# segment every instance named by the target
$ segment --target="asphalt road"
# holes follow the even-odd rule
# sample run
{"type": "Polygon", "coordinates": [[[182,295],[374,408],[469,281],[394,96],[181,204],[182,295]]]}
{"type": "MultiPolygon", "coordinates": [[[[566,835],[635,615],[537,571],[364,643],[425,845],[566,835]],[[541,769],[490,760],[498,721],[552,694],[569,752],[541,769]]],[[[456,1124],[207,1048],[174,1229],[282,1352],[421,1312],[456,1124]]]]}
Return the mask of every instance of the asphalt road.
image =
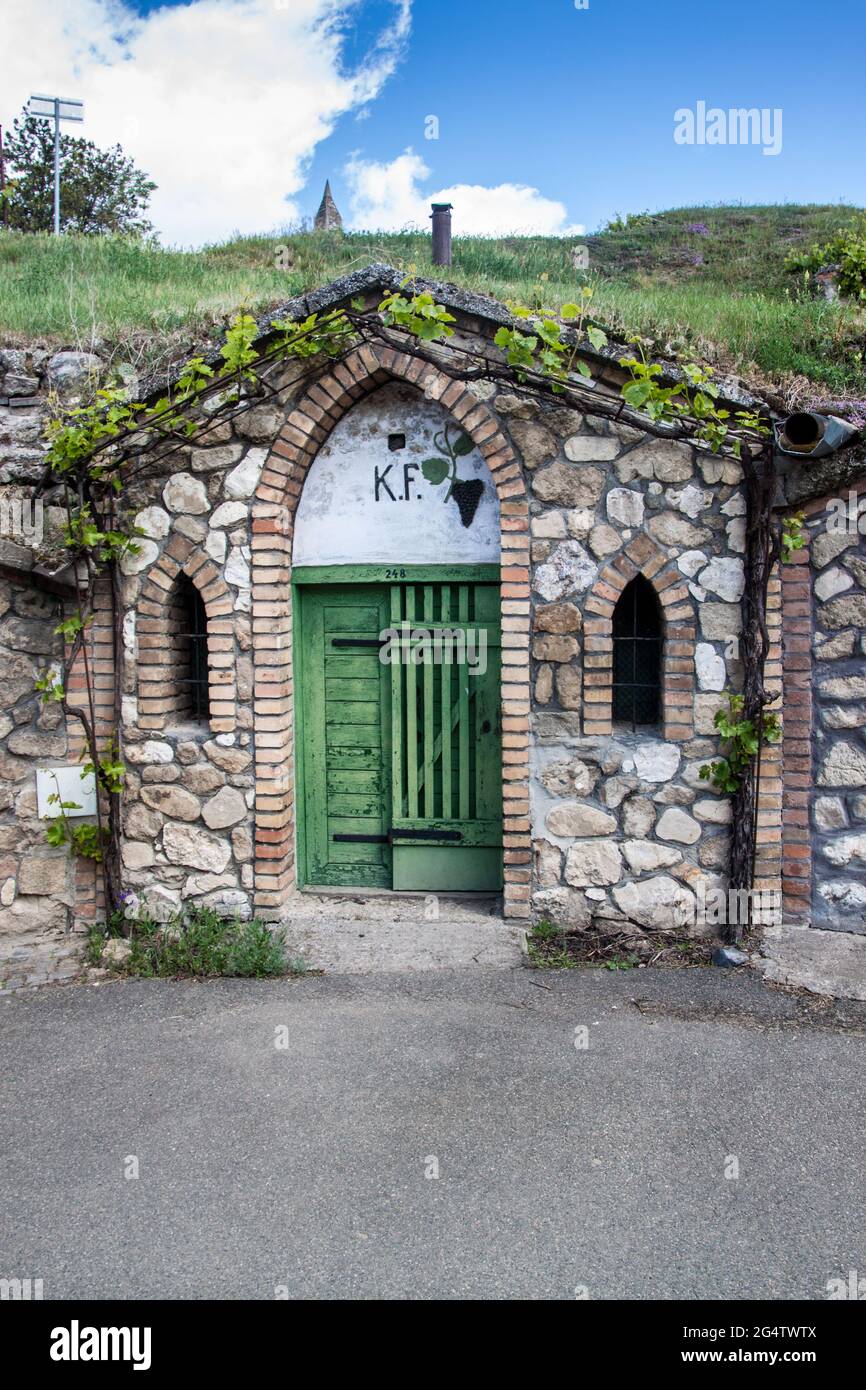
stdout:
{"type": "Polygon", "coordinates": [[[282,982],[134,982],[52,988],[0,1000],[2,1119],[0,1277],[43,1278],[44,1298],[524,1298],[573,1299],[578,1289],[591,1298],[822,1299],[828,1279],[866,1271],[863,1189],[863,1066],[866,1005],[818,1006],[769,989],[750,975],[715,970],[563,973],[469,969],[412,975],[302,979],[282,982]]]}

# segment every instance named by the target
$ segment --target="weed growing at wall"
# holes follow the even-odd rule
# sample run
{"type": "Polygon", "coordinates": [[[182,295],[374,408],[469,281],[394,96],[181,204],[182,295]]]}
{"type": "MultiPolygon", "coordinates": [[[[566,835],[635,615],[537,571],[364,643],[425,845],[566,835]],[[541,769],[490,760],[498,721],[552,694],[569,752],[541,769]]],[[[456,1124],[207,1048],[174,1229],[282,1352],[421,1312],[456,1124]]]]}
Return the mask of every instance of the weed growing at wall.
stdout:
{"type": "Polygon", "coordinates": [[[782,733],[778,714],[761,711],[756,718],[743,717],[744,701],[742,695],[728,693],[728,710],[718,710],[713,721],[723,740],[723,756],[715,762],[701,766],[699,775],[702,780],[710,781],[723,792],[733,794],[739,789],[745,773],[752,765],[762,745],[780,743],[782,733]]]}
{"type": "Polygon", "coordinates": [[[783,563],[790,563],[795,553],[806,546],[807,541],[804,529],[805,519],[805,514],[801,511],[783,518],[781,526],[780,540],[781,556],[783,563]]]}
{"type": "MultiPolygon", "coordinates": [[[[107,965],[120,973],[145,977],[203,976],[266,977],[280,976],[289,972],[283,930],[273,931],[259,919],[245,922],[235,918],[227,918],[206,906],[193,906],[162,924],[143,916],[130,924],[123,916],[114,915],[109,928],[109,937],[119,937],[122,929],[128,931],[129,952],[114,963],[108,958],[107,965]]],[[[86,952],[89,963],[100,963],[106,938],[97,930],[91,933],[86,952]]]]}

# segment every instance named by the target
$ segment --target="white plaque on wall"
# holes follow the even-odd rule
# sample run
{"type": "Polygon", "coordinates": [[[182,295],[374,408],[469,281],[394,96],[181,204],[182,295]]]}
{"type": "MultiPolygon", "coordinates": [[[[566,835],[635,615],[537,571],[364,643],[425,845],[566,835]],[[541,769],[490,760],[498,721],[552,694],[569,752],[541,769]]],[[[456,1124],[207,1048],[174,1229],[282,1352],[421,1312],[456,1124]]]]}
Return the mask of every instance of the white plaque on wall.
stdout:
{"type": "Polygon", "coordinates": [[[36,771],[37,803],[38,817],[46,819],[58,818],[61,813],[58,803],[49,801],[49,797],[57,794],[64,803],[75,803],[79,809],[66,809],[64,813],[68,818],[96,815],[95,776],[90,772],[84,777],[80,766],[58,766],[54,767],[39,767],[36,771]]]}

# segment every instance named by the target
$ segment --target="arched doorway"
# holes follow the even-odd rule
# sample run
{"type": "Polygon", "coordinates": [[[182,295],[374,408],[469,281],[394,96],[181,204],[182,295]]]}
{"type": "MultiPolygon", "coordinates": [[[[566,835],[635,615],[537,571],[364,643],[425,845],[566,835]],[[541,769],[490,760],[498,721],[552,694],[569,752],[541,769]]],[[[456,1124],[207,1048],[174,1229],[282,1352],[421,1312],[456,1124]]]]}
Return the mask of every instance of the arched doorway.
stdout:
{"type": "Polygon", "coordinates": [[[296,512],[292,548],[298,885],[442,892],[500,890],[503,855],[499,498],[489,470],[472,438],[440,406],[409,386],[391,382],[352,407],[333,430],[310,467],[296,512]]]}
{"type": "Polygon", "coordinates": [[[343,416],[367,395],[394,380],[416,386],[425,399],[437,401],[473,440],[495,483],[501,520],[499,580],[503,676],[501,685],[503,840],[503,912],[507,918],[526,919],[530,911],[531,845],[529,811],[529,648],[530,612],[528,499],[522,472],[512,446],[492,412],[475,392],[432,364],[380,344],[364,344],[325,370],[294,404],[268,454],[253,503],[251,554],[255,749],[255,905],[262,917],[281,917],[297,885],[294,718],[299,698],[293,684],[292,552],[294,521],[307,476],[316,457],[343,416]]]}

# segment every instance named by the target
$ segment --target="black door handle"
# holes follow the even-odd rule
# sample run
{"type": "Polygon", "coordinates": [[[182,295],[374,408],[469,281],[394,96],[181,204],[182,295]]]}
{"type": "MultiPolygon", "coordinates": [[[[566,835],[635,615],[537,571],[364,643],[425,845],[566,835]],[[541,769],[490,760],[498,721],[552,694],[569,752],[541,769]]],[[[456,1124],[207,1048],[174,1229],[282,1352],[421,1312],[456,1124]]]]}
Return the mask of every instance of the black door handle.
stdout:
{"type": "Polygon", "coordinates": [[[392,843],[394,839],[403,838],[437,841],[458,842],[462,840],[462,832],[445,830],[400,828],[391,827],[389,831],[389,839],[392,843]]]}

